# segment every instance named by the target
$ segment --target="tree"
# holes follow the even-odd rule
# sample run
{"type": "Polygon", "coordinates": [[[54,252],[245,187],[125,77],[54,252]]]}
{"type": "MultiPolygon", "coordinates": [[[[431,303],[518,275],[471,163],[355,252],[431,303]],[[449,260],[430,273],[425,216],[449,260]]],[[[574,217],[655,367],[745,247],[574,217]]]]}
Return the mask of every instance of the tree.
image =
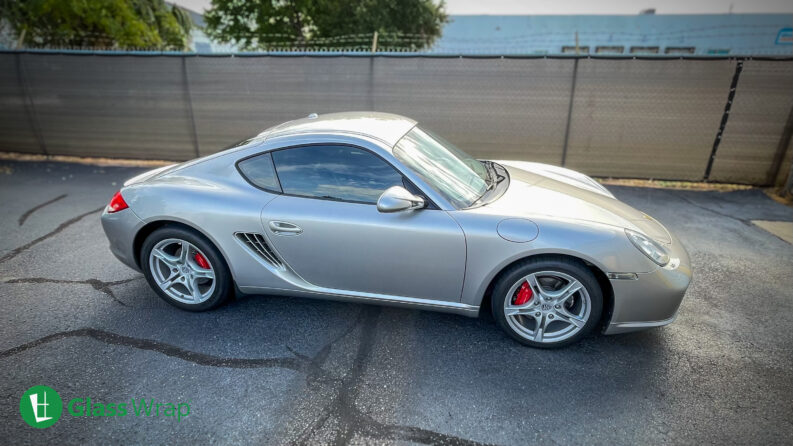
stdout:
{"type": "Polygon", "coordinates": [[[442,26],[448,20],[442,0],[437,4],[432,0],[253,0],[246,1],[229,0],[212,0],[212,7],[204,15],[208,35],[221,42],[237,44],[243,49],[268,49],[282,47],[319,47],[369,48],[373,33],[378,31],[380,46],[404,49],[419,49],[430,45],[441,33],[442,26]]]}
{"type": "Polygon", "coordinates": [[[188,48],[189,34],[192,24],[190,17],[183,9],[166,5],[162,0],[0,0],[0,21],[6,22],[15,36],[19,46],[102,48],[140,48],[170,50],[184,50],[188,48]]]}

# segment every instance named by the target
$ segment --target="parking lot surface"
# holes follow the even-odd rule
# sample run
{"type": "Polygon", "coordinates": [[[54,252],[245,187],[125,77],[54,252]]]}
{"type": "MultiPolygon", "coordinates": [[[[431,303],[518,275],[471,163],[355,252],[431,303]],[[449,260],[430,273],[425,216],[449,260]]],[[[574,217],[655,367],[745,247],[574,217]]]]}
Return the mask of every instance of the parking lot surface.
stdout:
{"type": "Polygon", "coordinates": [[[488,314],[477,319],[428,312],[273,296],[245,296],[209,313],[188,313],[166,304],[150,289],[142,275],[122,265],[110,254],[99,220],[100,211],[123,181],[144,169],[53,163],[0,162],[0,395],[0,444],[95,443],[437,444],[636,443],[727,443],[788,444],[793,436],[793,246],[752,224],[752,220],[793,221],[793,210],[771,200],[759,190],[715,192],[609,187],[618,198],[657,218],[678,235],[691,254],[695,276],[675,323],[663,329],[616,336],[592,336],[564,350],[539,350],[523,347],[502,334],[488,314]],[[30,428],[19,415],[22,392],[35,385],[52,386],[66,402],[76,397],[109,404],[139,399],[190,404],[189,416],[72,417],[65,413],[54,426],[44,429],[30,428]]]}

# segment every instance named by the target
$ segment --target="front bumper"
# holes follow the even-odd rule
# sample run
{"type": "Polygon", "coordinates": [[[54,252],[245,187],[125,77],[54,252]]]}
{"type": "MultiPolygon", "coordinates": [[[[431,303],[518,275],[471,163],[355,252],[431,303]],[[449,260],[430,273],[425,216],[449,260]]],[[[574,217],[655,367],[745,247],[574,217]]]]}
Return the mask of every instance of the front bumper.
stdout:
{"type": "Polygon", "coordinates": [[[101,216],[101,221],[103,229],[108,239],[110,250],[121,262],[133,269],[140,271],[135,258],[134,249],[134,238],[138,231],[145,223],[129,208],[118,212],[112,213],[108,213],[106,209],[101,216]]]}
{"type": "Polygon", "coordinates": [[[692,273],[689,256],[685,249],[677,238],[673,236],[672,242],[668,247],[671,259],[667,266],[658,268],[653,272],[636,274],[637,280],[610,280],[614,294],[614,304],[610,321],[603,333],[608,334],[614,334],[623,333],[667,325],[675,320],[677,312],[692,278],[692,273]]]}

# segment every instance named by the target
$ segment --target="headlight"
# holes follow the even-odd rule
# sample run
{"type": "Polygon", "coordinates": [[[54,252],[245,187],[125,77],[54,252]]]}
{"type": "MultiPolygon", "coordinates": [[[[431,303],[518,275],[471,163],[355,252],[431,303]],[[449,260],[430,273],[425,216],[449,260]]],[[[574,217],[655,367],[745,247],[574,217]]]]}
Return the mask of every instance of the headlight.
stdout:
{"type": "Polygon", "coordinates": [[[633,244],[638,249],[654,262],[662,267],[668,264],[671,259],[665,249],[659,244],[643,234],[626,228],[625,231],[626,235],[633,244]]]}

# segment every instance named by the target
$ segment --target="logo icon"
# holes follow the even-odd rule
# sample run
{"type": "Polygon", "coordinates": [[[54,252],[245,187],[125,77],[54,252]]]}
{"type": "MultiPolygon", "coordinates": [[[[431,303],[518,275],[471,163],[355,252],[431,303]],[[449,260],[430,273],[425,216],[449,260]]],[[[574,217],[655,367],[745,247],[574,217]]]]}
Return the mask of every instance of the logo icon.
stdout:
{"type": "Polygon", "coordinates": [[[23,395],[20,401],[20,413],[22,418],[26,423],[35,428],[45,428],[54,425],[60,417],[63,409],[62,399],[56,391],[49,387],[40,385],[29,388],[23,395]]]}

